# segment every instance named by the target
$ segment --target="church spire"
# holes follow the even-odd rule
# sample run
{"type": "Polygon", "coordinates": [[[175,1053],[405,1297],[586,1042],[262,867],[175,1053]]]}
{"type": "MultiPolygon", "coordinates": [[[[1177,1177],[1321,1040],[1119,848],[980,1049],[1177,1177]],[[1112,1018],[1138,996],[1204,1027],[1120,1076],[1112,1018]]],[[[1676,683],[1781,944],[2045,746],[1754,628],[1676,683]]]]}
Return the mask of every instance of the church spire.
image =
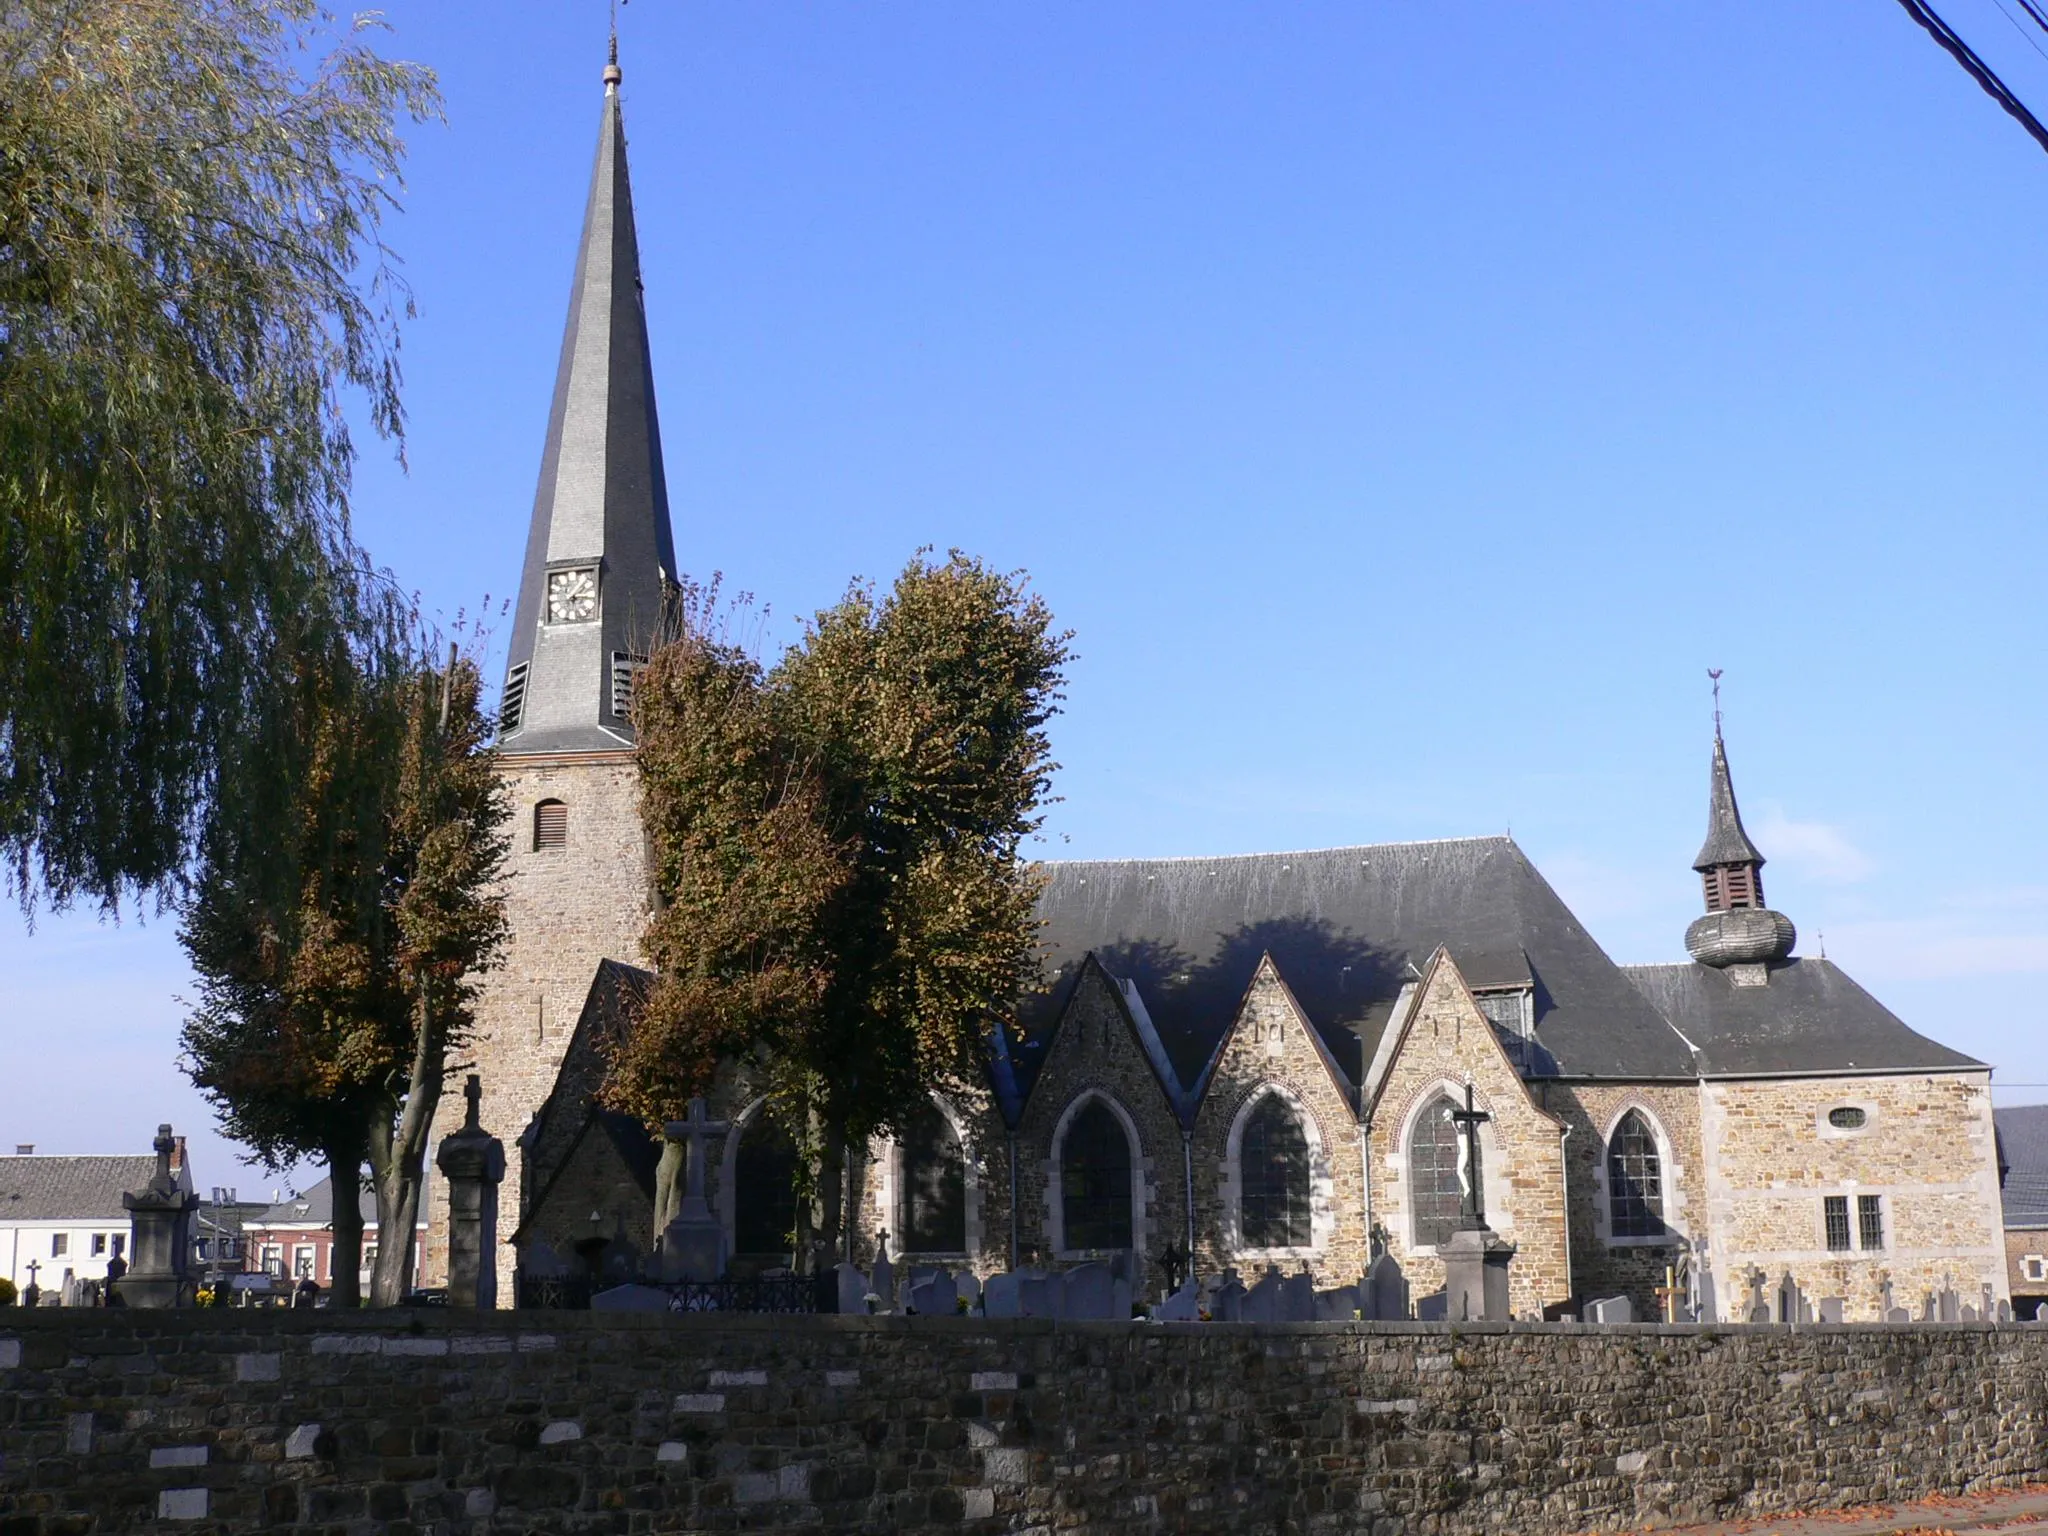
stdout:
{"type": "Polygon", "coordinates": [[[676,568],[668,509],[619,92],[616,36],[605,69],[600,135],[575,272],[511,639],[500,726],[502,747],[510,754],[629,750],[633,741],[628,715],[633,674],[657,635],[676,568]]]}
{"type": "Polygon", "coordinates": [[[1702,964],[1729,969],[1739,982],[1755,984],[1767,979],[1767,963],[1788,957],[1797,938],[1790,919],[1765,907],[1760,870],[1766,861],[1749,837],[1742,823],[1721,728],[1718,673],[1714,671],[1716,701],[1708,834],[1692,867],[1702,876],[1706,914],[1689,925],[1685,938],[1688,952],[1702,964]]]}

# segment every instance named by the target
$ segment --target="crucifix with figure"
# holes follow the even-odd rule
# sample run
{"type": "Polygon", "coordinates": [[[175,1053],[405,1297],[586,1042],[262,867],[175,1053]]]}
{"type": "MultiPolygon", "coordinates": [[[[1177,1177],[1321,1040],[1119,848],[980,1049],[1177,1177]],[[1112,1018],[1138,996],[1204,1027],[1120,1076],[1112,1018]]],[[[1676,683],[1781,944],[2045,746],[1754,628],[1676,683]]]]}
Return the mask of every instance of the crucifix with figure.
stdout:
{"type": "Polygon", "coordinates": [[[657,1190],[657,1209],[660,1274],[663,1280],[709,1281],[722,1277],[727,1254],[724,1222],[711,1212],[705,1193],[710,1144],[730,1132],[730,1123],[711,1119],[702,1097],[689,1101],[686,1118],[666,1122],[663,1128],[666,1142],[657,1190]],[[682,1179],[677,1179],[677,1162],[688,1150],[682,1179]]]}
{"type": "Polygon", "coordinates": [[[1485,1230],[1487,1225],[1484,1216],[1478,1159],[1478,1127],[1492,1119],[1490,1113],[1477,1110],[1473,1082],[1469,1076],[1465,1084],[1465,1103],[1462,1109],[1454,1108],[1447,1112],[1463,1143],[1463,1166],[1462,1170],[1463,1202],[1460,1226],[1462,1230],[1485,1230]]]}

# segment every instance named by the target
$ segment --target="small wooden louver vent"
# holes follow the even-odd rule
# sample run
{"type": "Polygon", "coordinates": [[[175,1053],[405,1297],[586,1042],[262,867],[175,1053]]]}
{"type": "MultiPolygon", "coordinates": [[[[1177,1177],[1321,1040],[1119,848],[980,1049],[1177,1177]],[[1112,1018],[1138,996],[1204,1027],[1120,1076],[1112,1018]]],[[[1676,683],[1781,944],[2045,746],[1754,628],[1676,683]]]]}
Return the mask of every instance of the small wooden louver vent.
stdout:
{"type": "Polygon", "coordinates": [[[534,849],[540,850],[565,848],[567,836],[567,806],[563,801],[549,799],[538,802],[534,812],[534,849]]]}
{"type": "Polygon", "coordinates": [[[614,715],[623,718],[630,716],[635,680],[638,670],[647,664],[647,657],[614,651],[611,655],[611,710],[614,715]]]}
{"type": "Polygon", "coordinates": [[[503,691],[499,721],[499,735],[508,735],[520,729],[529,668],[529,664],[522,662],[508,671],[503,691]]]}

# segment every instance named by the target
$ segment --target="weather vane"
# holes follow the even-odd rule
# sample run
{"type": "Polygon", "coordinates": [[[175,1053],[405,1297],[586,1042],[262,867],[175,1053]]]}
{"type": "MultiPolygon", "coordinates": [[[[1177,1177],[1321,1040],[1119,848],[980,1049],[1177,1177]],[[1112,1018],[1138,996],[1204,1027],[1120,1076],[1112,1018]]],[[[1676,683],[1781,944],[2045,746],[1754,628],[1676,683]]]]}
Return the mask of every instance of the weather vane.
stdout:
{"type": "Polygon", "coordinates": [[[1713,715],[1716,738],[1720,739],[1722,732],[1722,715],[1720,699],[1720,681],[1724,669],[1709,668],[1708,672],[1712,685],[1714,707],[1713,715]]]}

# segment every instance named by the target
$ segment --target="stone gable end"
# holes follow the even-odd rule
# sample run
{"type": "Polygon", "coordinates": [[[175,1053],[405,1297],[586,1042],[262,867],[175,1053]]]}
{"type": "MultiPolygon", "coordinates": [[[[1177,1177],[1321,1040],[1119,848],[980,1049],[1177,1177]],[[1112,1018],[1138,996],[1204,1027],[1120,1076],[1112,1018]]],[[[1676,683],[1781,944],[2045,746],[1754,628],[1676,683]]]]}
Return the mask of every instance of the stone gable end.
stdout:
{"type": "Polygon", "coordinates": [[[1441,950],[1432,961],[1412,1013],[1391,1059],[1369,1122],[1373,1207],[1393,1254],[1408,1276],[1412,1295],[1420,1299],[1444,1288],[1444,1268],[1433,1247],[1416,1242],[1409,1178],[1409,1138],[1415,1118],[1442,1091],[1461,1099],[1468,1076],[1473,1084],[1476,1106],[1494,1117],[1480,1129],[1482,1173],[1488,1223],[1517,1246],[1510,1272],[1510,1307],[1521,1318],[1568,1300],[1571,1291],[1565,1229],[1561,1125],[1535,1103],[1447,952],[1441,950]]]}
{"type": "Polygon", "coordinates": [[[1170,1242],[1184,1246],[1186,1219],[1184,1148],[1178,1119],[1109,975],[1092,959],[1084,965],[1058,1022],[1025,1111],[1019,1131],[1019,1218],[1023,1261],[1071,1261],[1085,1256],[1065,1245],[1060,1209],[1060,1138],[1067,1122],[1086,1097],[1101,1097],[1135,1135],[1133,1240],[1142,1261],[1170,1242]]]}
{"type": "Polygon", "coordinates": [[[1366,1266],[1364,1174],[1357,1120],[1345,1085],[1336,1078],[1312,1035],[1312,1027],[1269,957],[1261,962],[1239,1011],[1220,1044],[1195,1121],[1192,1144],[1195,1193],[1196,1264],[1203,1274],[1234,1266],[1248,1281],[1270,1264],[1290,1273],[1306,1264],[1322,1289],[1357,1281],[1366,1266]],[[1282,1249],[1251,1248],[1244,1241],[1240,1220],[1242,1127],[1261,1099],[1277,1092],[1302,1124],[1310,1153],[1311,1243],[1282,1249]]]}

